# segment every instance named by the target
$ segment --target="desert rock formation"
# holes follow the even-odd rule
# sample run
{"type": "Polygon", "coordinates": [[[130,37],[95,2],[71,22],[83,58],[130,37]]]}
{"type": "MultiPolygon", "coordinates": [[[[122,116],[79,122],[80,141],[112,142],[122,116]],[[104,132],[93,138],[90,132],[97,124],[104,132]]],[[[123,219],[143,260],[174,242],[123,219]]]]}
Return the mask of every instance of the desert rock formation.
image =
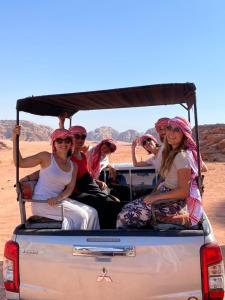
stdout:
{"type": "MultiPolygon", "coordinates": [[[[214,161],[221,162],[225,162],[225,124],[215,124],[211,125],[200,125],[198,129],[199,129],[200,146],[202,156],[205,161],[213,162],[214,161]]],[[[131,129],[125,131],[121,133],[111,127],[103,126],[92,131],[88,132],[87,139],[91,141],[99,141],[106,138],[112,138],[119,141],[131,143],[136,137],[142,134],[135,130],[131,129]]],[[[25,121],[20,122],[22,129],[21,140],[30,141],[47,141],[50,139],[50,135],[53,129],[47,126],[39,125],[31,122],[25,121]]],[[[7,120],[0,120],[0,140],[11,139],[12,131],[15,121],[7,120]]],[[[145,132],[152,134],[157,137],[155,129],[149,129],[145,132]]],[[[4,149],[5,147],[4,142],[1,142],[0,149],[4,149]]],[[[193,131],[194,134],[194,128],[193,131]]]]}
{"type": "MultiPolygon", "coordinates": [[[[35,123],[27,121],[20,121],[20,124],[22,129],[21,136],[21,140],[28,141],[47,141],[50,139],[50,135],[53,130],[53,129],[47,126],[35,124],[35,123]]],[[[0,140],[7,139],[11,139],[12,135],[12,130],[16,123],[14,120],[0,120],[0,140]]]]}
{"type": "Polygon", "coordinates": [[[204,160],[212,162],[215,161],[220,162],[224,162],[225,160],[225,124],[215,124],[213,125],[201,125],[200,124],[199,129],[200,147],[202,156],[204,160]]]}

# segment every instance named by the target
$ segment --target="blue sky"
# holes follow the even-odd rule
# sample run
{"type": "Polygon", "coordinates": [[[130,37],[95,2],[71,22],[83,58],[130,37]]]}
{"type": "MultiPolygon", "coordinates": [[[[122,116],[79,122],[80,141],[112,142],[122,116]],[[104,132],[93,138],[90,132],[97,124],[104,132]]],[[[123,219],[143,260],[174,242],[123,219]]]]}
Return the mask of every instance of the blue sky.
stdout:
{"type": "MultiPolygon", "coordinates": [[[[197,87],[198,115],[200,124],[225,123],[224,101],[225,89],[225,1],[191,0],[154,0],[114,0],[110,1],[100,0],[65,1],[53,0],[25,0],[15,1],[0,1],[0,37],[1,41],[0,54],[0,119],[15,119],[16,113],[16,100],[27,96],[93,90],[160,83],[181,82],[194,82],[197,87]]],[[[129,109],[107,111],[79,112],[73,119],[73,123],[84,125],[90,130],[100,126],[110,126],[120,131],[132,128],[142,131],[152,127],[157,119],[162,116],[187,115],[183,109],[174,107],[166,107],[129,109]]],[[[40,117],[22,113],[20,118],[57,127],[57,118],[40,117]]]]}

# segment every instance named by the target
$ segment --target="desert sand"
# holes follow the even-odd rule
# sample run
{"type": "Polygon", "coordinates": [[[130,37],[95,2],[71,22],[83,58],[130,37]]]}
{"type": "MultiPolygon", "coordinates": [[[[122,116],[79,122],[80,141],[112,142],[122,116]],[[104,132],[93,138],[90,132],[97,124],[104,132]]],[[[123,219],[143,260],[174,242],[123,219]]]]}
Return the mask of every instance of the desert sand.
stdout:
{"type": "MultiPolygon", "coordinates": [[[[6,241],[10,239],[14,228],[20,222],[20,218],[18,206],[16,199],[16,194],[14,186],[15,182],[15,168],[12,159],[12,145],[11,141],[4,141],[8,147],[8,149],[0,149],[0,167],[1,171],[0,182],[0,259],[0,294],[3,293],[1,278],[1,270],[5,240],[6,241]]],[[[205,175],[204,186],[205,184],[205,191],[203,197],[204,208],[214,229],[215,235],[220,245],[223,245],[223,250],[225,250],[225,163],[215,163],[208,163],[208,171],[205,175]]],[[[33,154],[44,150],[51,151],[51,147],[48,142],[21,142],[20,147],[22,155],[25,156],[33,154]]],[[[131,162],[131,156],[130,145],[126,143],[118,143],[118,150],[110,158],[111,163],[116,162],[131,162]]],[[[20,169],[20,177],[22,177],[38,168],[32,169],[20,169]]],[[[140,148],[138,153],[139,159],[145,159],[146,155],[140,148]]]]}

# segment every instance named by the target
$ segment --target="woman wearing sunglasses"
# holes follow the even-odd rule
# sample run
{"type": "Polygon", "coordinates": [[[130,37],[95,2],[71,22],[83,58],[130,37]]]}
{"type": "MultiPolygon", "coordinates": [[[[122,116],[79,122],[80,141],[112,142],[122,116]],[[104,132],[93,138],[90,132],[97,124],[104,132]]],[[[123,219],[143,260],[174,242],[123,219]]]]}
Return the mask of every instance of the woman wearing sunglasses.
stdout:
{"type": "Polygon", "coordinates": [[[100,224],[101,228],[115,228],[116,224],[116,220],[117,216],[121,209],[120,203],[116,202],[114,198],[102,191],[97,183],[93,178],[88,169],[86,154],[82,151],[87,133],[85,128],[81,126],[72,126],[69,130],[74,138],[74,147],[71,159],[78,166],[76,186],[71,196],[71,198],[83,203],[89,205],[93,207],[97,210],[100,224]]]}
{"type": "MultiPolygon", "coordinates": [[[[196,144],[192,137],[192,132],[190,123],[183,118],[177,117],[169,120],[166,130],[166,136],[164,142],[164,149],[162,155],[162,162],[160,170],[160,174],[164,181],[158,187],[156,192],[142,198],[135,200],[124,207],[118,216],[117,223],[117,228],[136,227],[143,227],[149,224],[151,220],[151,206],[160,199],[164,202],[160,204],[155,204],[155,209],[156,219],[162,222],[179,224],[189,227],[198,224],[202,217],[203,211],[200,192],[197,184],[198,170],[196,144]]],[[[201,159],[201,165],[204,169],[204,164],[201,159]]]]}
{"type": "MultiPolygon", "coordinates": [[[[35,215],[41,216],[57,220],[61,220],[61,209],[60,204],[63,205],[64,211],[64,218],[62,226],[63,230],[84,229],[99,229],[98,215],[95,209],[80,202],[69,199],[70,195],[74,189],[76,181],[77,171],[77,167],[70,159],[70,154],[72,153],[73,141],[73,137],[69,131],[64,129],[57,129],[51,134],[52,153],[46,152],[41,152],[29,157],[23,158],[19,151],[19,168],[31,168],[40,165],[41,167],[37,184],[36,184],[32,198],[39,200],[48,200],[48,203],[42,203],[32,202],[32,213],[35,215]]],[[[15,126],[13,133],[13,154],[14,162],[16,165],[16,139],[17,135],[20,135],[20,126],[15,126]]]]}
{"type": "Polygon", "coordinates": [[[158,142],[154,136],[150,134],[145,134],[138,138],[133,141],[132,146],[132,157],[133,165],[137,167],[147,166],[152,165],[154,166],[157,172],[159,172],[162,156],[162,146],[159,146],[158,142]],[[140,145],[146,150],[149,155],[148,159],[144,161],[139,161],[137,160],[136,149],[138,145],[140,145]]]}

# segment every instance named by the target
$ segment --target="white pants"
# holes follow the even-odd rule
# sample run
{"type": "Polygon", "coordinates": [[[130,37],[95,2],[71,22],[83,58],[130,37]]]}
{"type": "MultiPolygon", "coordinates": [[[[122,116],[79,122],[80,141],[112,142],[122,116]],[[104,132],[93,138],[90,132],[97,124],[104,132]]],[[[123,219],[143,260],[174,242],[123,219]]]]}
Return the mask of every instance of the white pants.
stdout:
{"type": "Polygon", "coordinates": [[[100,229],[98,215],[97,211],[93,208],[89,206],[79,202],[75,200],[71,200],[70,198],[66,198],[61,205],[52,206],[51,206],[46,203],[38,203],[32,202],[32,214],[49,218],[56,220],[62,220],[62,210],[61,206],[63,204],[63,213],[64,217],[62,225],[62,229],[67,230],[78,230],[82,229],[91,230],[95,230],[100,229]]]}

